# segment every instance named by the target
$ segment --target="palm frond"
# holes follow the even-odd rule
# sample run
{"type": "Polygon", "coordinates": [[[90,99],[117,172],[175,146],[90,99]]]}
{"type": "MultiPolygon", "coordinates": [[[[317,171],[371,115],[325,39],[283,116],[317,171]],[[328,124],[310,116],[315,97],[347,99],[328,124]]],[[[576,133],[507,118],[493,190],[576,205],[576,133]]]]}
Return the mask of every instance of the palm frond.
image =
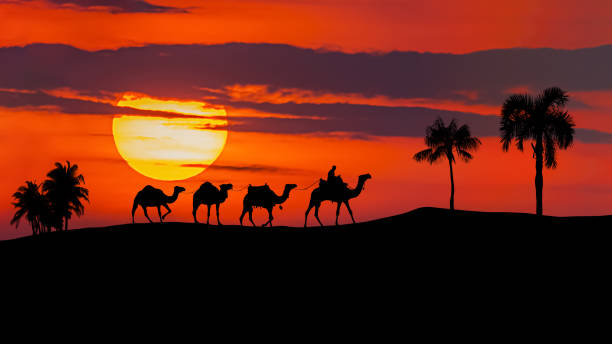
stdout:
{"type": "Polygon", "coordinates": [[[552,136],[544,134],[544,161],[547,168],[555,169],[557,167],[556,154],[556,142],[552,136]]]}
{"type": "Polygon", "coordinates": [[[478,138],[472,137],[470,131],[469,126],[463,124],[457,131],[455,135],[455,147],[462,150],[471,151],[477,150],[482,143],[478,138]]]}
{"type": "Polygon", "coordinates": [[[446,127],[442,118],[437,118],[431,126],[427,127],[426,131],[425,142],[429,148],[415,154],[413,158],[418,161],[427,161],[431,163],[438,161],[445,156],[451,163],[455,162],[454,150],[473,151],[477,149],[481,142],[478,138],[471,136],[470,130],[468,125],[463,125],[459,128],[456,120],[452,119],[448,126],[446,127]]]}
{"type": "Polygon", "coordinates": [[[412,158],[418,162],[424,161],[427,160],[428,162],[433,152],[434,151],[430,148],[429,148],[416,153],[412,158]]]}
{"type": "Polygon", "coordinates": [[[558,87],[551,87],[546,89],[539,94],[535,100],[535,107],[538,112],[542,114],[546,113],[549,109],[553,108],[557,108],[565,106],[569,99],[568,93],[558,87]]]}
{"type": "Polygon", "coordinates": [[[527,94],[515,94],[508,97],[502,106],[500,126],[502,149],[507,152],[513,139],[518,139],[517,146],[519,150],[523,149],[523,141],[528,133],[526,129],[530,114],[532,114],[534,110],[534,101],[533,97],[527,94]]]}
{"type": "Polygon", "coordinates": [[[457,149],[456,151],[459,156],[464,162],[468,162],[473,159],[473,157],[470,153],[466,151],[461,149],[457,149]]]}
{"type": "Polygon", "coordinates": [[[425,144],[429,147],[434,148],[443,145],[447,142],[449,136],[448,129],[445,125],[442,118],[438,117],[431,126],[426,127],[425,144]]]}
{"type": "Polygon", "coordinates": [[[546,117],[544,130],[557,144],[559,148],[566,149],[573,144],[573,137],[575,133],[574,129],[575,125],[573,118],[569,115],[567,111],[562,112],[555,112],[549,113],[546,117]]]}

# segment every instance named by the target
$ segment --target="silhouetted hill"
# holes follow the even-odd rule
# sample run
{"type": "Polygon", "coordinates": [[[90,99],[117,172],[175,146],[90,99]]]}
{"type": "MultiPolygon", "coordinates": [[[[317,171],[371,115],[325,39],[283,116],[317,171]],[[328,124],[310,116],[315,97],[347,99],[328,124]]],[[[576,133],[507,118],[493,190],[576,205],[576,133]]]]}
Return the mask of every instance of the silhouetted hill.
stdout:
{"type": "Polygon", "coordinates": [[[229,225],[221,226],[187,223],[144,223],[117,225],[108,227],[75,229],[65,232],[54,232],[35,237],[26,237],[0,242],[0,249],[52,249],[56,250],[127,249],[136,251],[183,252],[203,251],[214,252],[227,250],[245,253],[279,251],[314,247],[340,251],[357,249],[347,244],[370,245],[367,250],[382,250],[393,247],[414,252],[431,252],[441,250],[455,252],[463,249],[492,250],[509,249],[513,246],[524,248],[547,250],[554,249],[556,245],[600,245],[602,239],[609,240],[612,227],[612,216],[584,217],[556,217],[546,216],[539,218],[533,214],[515,213],[498,213],[440,209],[436,208],[420,208],[404,214],[362,223],[337,226],[300,228],[283,226],[268,228],[229,225]]]}
{"type": "Polygon", "coordinates": [[[424,319],[440,317],[440,309],[453,309],[453,323],[463,318],[465,311],[479,307],[483,315],[495,310],[515,309],[524,319],[526,307],[544,302],[551,309],[568,309],[567,294],[605,286],[610,255],[612,216],[557,218],[524,214],[459,211],[431,208],[420,208],[408,213],[364,223],[334,227],[290,228],[286,227],[260,228],[179,223],[119,225],[102,228],[86,228],[0,242],[0,253],[4,268],[16,268],[38,279],[42,265],[48,282],[61,281],[80,288],[83,276],[96,276],[91,286],[104,285],[104,294],[123,294],[126,286],[135,281],[148,291],[150,285],[157,293],[151,300],[161,296],[181,299],[187,305],[196,299],[205,300],[203,307],[209,307],[211,301],[225,304],[229,299],[239,304],[255,302],[258,309],[266,309],[273,300],[291,309],[291,301],[306,306],[340,305],[344,311],[375,309],[370,315],[375,318],[380,314],[392,315],[396,322],[403,318],[394,316],[396,311],[411,311],[424,319]],[[381,306],[399,306],[392,314],[382,310],[381,306]],[[67,269],[69,273],[58,276],[56,271],[67,269]]]}

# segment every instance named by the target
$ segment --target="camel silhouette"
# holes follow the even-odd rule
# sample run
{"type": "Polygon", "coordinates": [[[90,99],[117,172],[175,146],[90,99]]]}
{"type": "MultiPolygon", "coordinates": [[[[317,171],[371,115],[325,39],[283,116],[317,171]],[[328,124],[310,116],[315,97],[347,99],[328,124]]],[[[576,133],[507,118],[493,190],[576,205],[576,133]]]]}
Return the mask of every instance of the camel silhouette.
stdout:
{"type": "Polygon", "coordinates": [[[140,205],[144,212],[145,217],[152,223],[153,222],[148,216],[146,208],[149,207],[156,207],[160,218],[160,222],[163,222],[163,220],[171,211],[167,204],[175,202],[181,192],[185,191],[185,188],[179,186],[175,186],[172,196],[165,195],[162,190],[155,188],[150,185],[146,185],[142,190],[138,192],[133,202],[132,215],[132,219],[134,224],[134,215],[138,206],[140,205]],[[160,208],[162,205],[167,209],[167,213],[162,216],[160,208]]]}
{"type": "MultiPolygon", "coordinates": [[[[269,219],[262,227],[268,225],[272,226],[272,222],[273,218],[272,211],[275,205],[284,203],[288,198],[291,190],[298,186],[294,184],[286,184],[282,195],[280,196],[276,195],[267,184],[263,186],[253,186],[249,185],[248,191],[243,200],[243,210],[240,219],[240,223],[242,226],[244,217],[247,212],[249,213],[249,219],[253,226],[256,226],[252,219],[253,207],[260,207],[266,209],[269,215],[269,219]]],[[[282,206],[280,206],[281,210],[282,206]]]]}
{"type": "Polygon", "coordinates": [[[226,200],[228,196],[228,191],[233,188],[233,184],[221,184],[219,189],[209,182],[204,182],[193,195],[193,215],[195,223],[198,223],[196,215],[198,207],[202,204],[207,205],[207,220],[206,224],[209,224],[210,212],[211,206],[214,204],[216,208],[216,212],[218,225],[222,225],[219,219],[219,210],[220,204],[226,200]]]}
{"type": "Polygon", "coordinates": [[[305,220],[304,227],[307,227],[307,221],[310,210],[315,207],[314,216],[322,227],[323,225],[319,218],[318,213],[320,206],[323,201],[329,201],[337,203],[336,216],[336,220],[335,224],[338,225],[338,219],[341,206],[343,203],[348,210],[354,224],[355,222],[352,211],[349,205],[349,200],[358,197],[362,190],[366,181],[371,178],[371,174],[364,174],[359,176],[357,186],[353,189],[348,188],[348,186],[340,180],[339,186],[335,186],[329,185],[322,180],[319,187],[318,187],[312,191],[310,201],[307,209],[305,213],[305,220]]]}

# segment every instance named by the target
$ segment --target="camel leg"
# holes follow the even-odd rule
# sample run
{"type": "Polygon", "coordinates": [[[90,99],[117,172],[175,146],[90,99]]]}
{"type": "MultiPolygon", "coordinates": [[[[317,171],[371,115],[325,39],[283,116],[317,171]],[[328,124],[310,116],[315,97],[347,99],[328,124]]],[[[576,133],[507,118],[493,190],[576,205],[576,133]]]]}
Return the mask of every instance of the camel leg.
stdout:
{"type": "Polygon", "coordinates": [[[323,226],[323,225],[319,218],[318,213],[320,206],[320,204],[316,204],[315,207],[315,214],[314,212],[315,217],[319,223],[322,228],[323,226]]]}
{"type": "Polygon", "coordinates": [[[314,207],[315,203],[311,201],[309,204],[307,209],[305,213],[305,219],[304,226],[306,229],[307,225],[307,221],[310,210],[314,207]]]}
{"type": "Polygon", "coordinates": [[[134,216],[136,211],[138,207],[138,203],[136,202],[134,202],[132,210],[132,219],[133,223],[135,223],[134,216]]]}
{"type": "Polygon", "coordinates": [[[199,207],[200,204],[196,202],[194,202],[193,205],[193,210],[192,212],[195,224],[196,223],[198,223],[197,218],[197,211],[199,207]]]}
{"type": "Polygon", "coordinates": [[[253,226],[254,227],[256,227],[255,223],[253,221],[252,217],[253,209],[251,209],[253,208],[249,209],[249,219],[253,226]]]}
{"type": "Polygon", "coordinates": [[[349,205],[348,200],[347,200],[342,203],[344,203],[346,207],[349,212],[350,215],[353,222],[353,223],[357,223],[356,222],[353,216],[353,213],[349,205]]]}
{"type": "Polygon", "coordinates": [[[160,219],[160,223],[164,222],[163,221],[163,218],[161,214],[160,206],[157,206],[158,214],[160,219]]]}
{"type": "Polygon", "coordinates": [[[210,213],[211,205],[209,204],[207,204],[207,225],[209,225],[210,213]]]}
{"type": "Polygon", "coordinates": [[[143,210],[145,216],[149,221],[150,223],[154,223],[153,222],[148,215],[147,211],[145,206],[141,206],[143,210]]]}
{"type": "Polygon", "coordinates": [[[244,207],[240,217],[240,225],[243,226],[243,219],[246,213],[247,213],[247,209],[245,208],[244,207]]]}
{"type": "Polygon", "coordinates": [[[167,217],[168,214],[171,213],[171,210],[167,204],[163,204],[163,206],[167,209],[167,213],[162,216],[162,219],[166,219],[164,218],[167,217]]]}
{"type": "Polygon", "coordinates": [[[266,210],[268,210],[269,218],[268,222],[267,222],[261,227],[264,227],[269,224],[270,224],[270,227],[272,227],[272,223],[273,217],[272,212],[272,208],[268,209],[266,210]]]}
{"type": "Polygon", "coordinates": [[[338,221],[341,205],[343,203],[339,202],[337,204],[336,214],[336,218],[335,225],[338,226],[338,221]]]}
{"type": "Polygon", "coordinates": [[[219,210],[220,204],[218,203],[214,206],[216,206],[216,213],[218,225],[221,226],[222,224],[220,223],[219,216],[219,210]]]}

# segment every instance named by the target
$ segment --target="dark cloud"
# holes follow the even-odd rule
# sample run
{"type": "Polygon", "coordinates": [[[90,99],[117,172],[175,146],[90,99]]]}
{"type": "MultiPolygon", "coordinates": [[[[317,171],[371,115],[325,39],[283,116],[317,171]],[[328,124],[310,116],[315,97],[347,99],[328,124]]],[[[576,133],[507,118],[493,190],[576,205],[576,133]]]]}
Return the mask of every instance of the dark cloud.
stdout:
{"type": "Polygon", "coordinates": [[[235,84],[251,84],[268,85],[271,90],[291,88],[333,93],[354,93],[366,96],[384,95],[393,98],[426,98],[460,100],[470,103],[500,104],[510,88],[521,86],[539,89],[553,85],[572,91],[607,90],[612,88],[612,46],[573,50],[533,49],[514,49],[486,51],[462,55],[407,52],[393,52],[385,54],[349,53],[311,50],[284,45],[264,44],[235,44],[217,45],[159,45],[90,52],[63,45],[33,45],[0,49],[0,88],[36,89],[41,88],[71,87],[79,90],[136,91],[163,97],[199,97],[205,94],[200,88],[220,89],[235,84]],[[466,96],[465,91],[473,91],[473,96],[466,96]]]}
{"type": "Polygon", "coordinates": [[[304,104],[230,103],[235,110],[228,110],[231,130],[245,131],[295,133],[330,132],[339,131],[359,133],[376,136],[409,136],[418,137],[423,136],[426,127],[432,123],[438,116],[448,120],[454,118],[471,126],[474,132],[482,136],[493,136],[498,134],[497,129],[499,119],[494,116],[484,116],[476,114],[412,107],[390,107],[348,104],[304,104]],[[264,118],[240,117],[240,108],[253,109],[266,113],[291,115],[298,118],[264,118]],[[317,116],[324,119],[310,119],[317,116]]]}
{"type": "Polygon", "coordinates": [[[589,129],[576,129],[576,139],[586,143],[597,143],[612,144],[612,134],[610,133],[589,129]]]}
{"type": "Polygon", "coordinates": [[[188,9],[156,5],[155,5],[147,1],[137,0],[46,0],[49,2],[58,5],[66,6],[67,5],[82,10],[94,10],[101,9],[106,10],[112,13],[187,13],[188,9]]]}
{"type": "MultiPolygon", "coordinates": [[[[298,134],[334,132],[350,132],[362,134],[361,139],[367,139],[378,136],[421,137],[425,134],[425,128],[430,125],[436,118],[441,117],[447,122],[453,119],[470,126],[473,135],[481,137],[492,137],[499,136],[500,116],[488,115],[413,107],[390,107],[348,104],[279,104],[233,103],[233,107],[241,107],[258,110],[262,112],[293,115],[298,118],[265,118],[239,117],[240,110],[229,110],[229,127],[235,131],[247,131],[298,134]],[[308,118],[314,116],[323,117],[323,120],[315,120],[308,118]]],[[[586,143],[612,143],[612,133],[603,132],[595,130],[578,128],[576,132],[576,139],[586,143]]]]}
{"type": "MultiPolygon", "coordinates": [[[[540,89],[554,85],[571,91],[612,90],[612,46],[573,50],[535,49],[514,49],[486,51],[462,55],[407,52],[393,52],[384,54],[350,53],[311,50],[285,45],[236,43],[219,45],[156,45],[89,52],[64,45],[35,44],[22,47],[0,48],[0,88],[36,91],[34,95],[20,94],[21,102],[0,94],[0,105],[7,106],[48,103],[58,104],[67,113],[91,112],[89,103],[45,98],[37,91],[61,88],[69,88],[92,94],[103,92],[115,93],[128,91],[144,93],[155,97],[199,99],[216,95],[215,102],[238,109],[245,108],[269,113],[295,115],[297,119],[240,117],[240,111],[230,111],[230,125],[233,130],[288,133],[333,132],[340,131],[366,135],[399,136],[423,136],[424,128],[437,117],[456,118],[463,123],[469,123],[478,136],[498,136],[497,116],[482,116],[470,113],[411,107],[391,107],[343,104],[279,104],[236,102],[211,90],[220,90],[232,85],[267,85],[269,91],[288,89],[307,90],[316,93],[353,93],[364,97],[383,96],[390,98],[425,98],[500,106],[510,89],[518,86],[540,89]],[[324,120],[311,120],[312,115],[324,120]]],[[[585,142],[609,142],[611,134],[581,129],[576,137],[585,142]]],[[[118,110],[111,105],[94,105],[99,113],[111,113],[118,110]]],[[[569,112],[576,106],[585,106],[572,100],[569,112]]]]}
{"type": "Polygon", "coordinates": [[[186,117],[201,118],[200,116],[191,116],[161,111],[141,110],[128,107],[120,107],[105,103],[77,99],[73,99],[58,97],[39,91],[35,91],[30,93],[22,92],[13,92],[4,90],[0,90],[0,106],[11,108],[18,108],[29,107],[47,109],[54,109],[58,112],[68,114],[114,115],[119,114],[149,116],[173,118],[176,117],[184,118],[186,117]]]}

